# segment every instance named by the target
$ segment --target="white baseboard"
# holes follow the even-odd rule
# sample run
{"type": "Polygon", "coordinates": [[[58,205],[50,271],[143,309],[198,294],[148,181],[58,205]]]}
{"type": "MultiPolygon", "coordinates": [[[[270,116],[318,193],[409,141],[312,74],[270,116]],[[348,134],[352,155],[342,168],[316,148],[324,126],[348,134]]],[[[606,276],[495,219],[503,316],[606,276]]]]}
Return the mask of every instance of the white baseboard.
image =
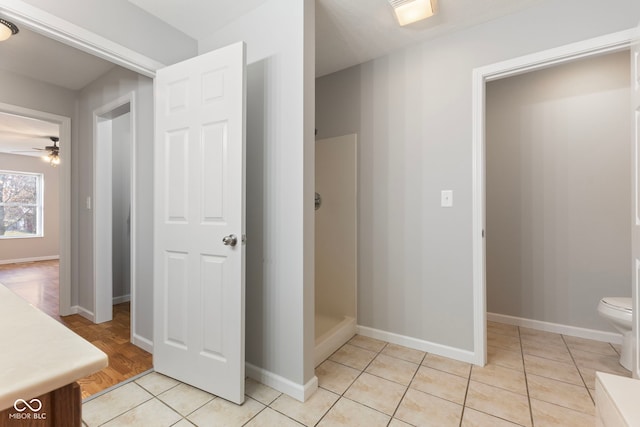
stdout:
{"type": "Polygon", "coordinates": [[[137,346],[150,353],[153,354],[153,341],[136,334],[133,334],[132,343],[137,346]]]}
{"type": "Polygon", "coordinates": [[[91,322],[95,322],[95,317],[94,313],[82,307],[78,306],[72,306],[71,309],[74,313],[78,314],[83,317],[91,321],[91,322]]]}
{"type": "Polygon", "coordinates": [[[354,318],[346,317],[341,323],[316,340],[316,344],[314,350],[314,362],[316,367],[319,365],[349,340],[356,334],[356,322],[354,318]]]}
{"type": "Polygon", "coordinates": [[[130,294],[126,294],[128,295],[117,296],[119,297],[113,297],[113,301],[112,304],[114,305],[126,302],[129,302],[131,298],[130,294]]]}
{"type": "Polygon", "coordinates": [[[69,312],[62,314],[61,312],[60,315],[63,316],[77,314],[78,314],[78,306],[73,306],[69,307],[69,312]]]}
{"type": "Polygon", "coordinates": [[[51,256],[34,257],[28,258],[15,259],[5,260],[0,260],[0,265],[8,264],[21,263],[33,262],[42,261],[53,260],[57,260],[59,259],[59,255],[53,255],[51,256]]]}
{"type": "MultiPolygon", "coordinates": [[[[576,337],[617,344],[622,344],[622,335],[617,333],[590,329],[548,322],[522,318],[518,317],[493,313],[487,313],[487,320],[490,321],[524,327],[576,337]]],[[[593,315],[596,315],[595,310],[593,315]]]]}
{"type": "Polygon", "coordinates": [[[359,325],[357,327],[358,334],[368,337],[386,341],[390,343],[407,347],[453,359],[469,363],[476,363],[478,359],[475,352],[456,348],[419,339],[359,325]]]}
{"type": "Polygon", "coordinates": [[[303,385],[295,383],[281,376],[246,362],[245,365],[245,370],[246,376],[275,389],[296,399],[302,402],[306,401],[318,388],[318,380],[315,375],[310,381],[303,385]]]}

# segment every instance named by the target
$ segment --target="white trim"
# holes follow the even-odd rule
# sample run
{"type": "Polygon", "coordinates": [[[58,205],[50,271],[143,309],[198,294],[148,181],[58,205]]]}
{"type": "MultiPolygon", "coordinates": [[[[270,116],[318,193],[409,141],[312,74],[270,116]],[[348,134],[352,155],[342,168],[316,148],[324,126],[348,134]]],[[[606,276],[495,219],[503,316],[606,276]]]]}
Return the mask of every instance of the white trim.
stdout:
{"type": "Polygon", "coordinates": [[[137,107],[136,98],[136,93],[132,91],[130,94],[130,113],[129,111],[131,140],[130,149],[130,215],[129,219],[130,241],[130,294],[132,297],[132,302],[130,308],[130,332],[131,342],[134,343],[134,335],[136,335],[137,319],[138,313],[136,307],[137,269],[137,190],[136,192],[138,182],[137,177],[137,152],[138,146],[137,129],[136,125],[137,119],[136,111],[137,107]]]}
{"type": "Polygon", "coordinates": [[[145,76],[153,78],[157,69],[165,66],[161,63],[76,25],[35,7],[20,0],[4,0],[0,6],[0,14],[17,24],[47,37],[101,58],[145,76]]]}
{"type": "Polygon", "coordinates": [[[613,332],[603,331],[584,328],[542,321],[494,313],[487,313],[487,320],[489,321],[501,323],[543,331],[560,334],[568,336],[584,338],[599,341],[617,344],[622,344],[623,338],[621,334],[613,332]]]}
{"type": "Polygon", "coordinates": [[[358,334],[368,337],[426,352],[461,361],[476,364],[476,355],[470,351],[447,346],[415,338],[401,335],[364,326],[358,325],[357,330],[358,334]]]}
{"type": "Polygon", "coordinates": [[[314,366],[318,366],[332,354],[353,337],[357,331],[356,320],[351,317],[346,317],[340,323],[326,333],[316,339],[314,351],[314,366]]]}
{"type": "Polygon", "coordinates": [[[634,35],[633,30],[627,30],[531,54],[473,69],[472,75],[472,210],[473,284],[474,328],[474,362],[483,365],[486,361],[486,281],[485,243],[483,236],[485,225],[485,160],[484,156],[485,142],[485,86],[486,82],[569,62],[590,56],[614,52],[629,48],[634,35]]]}
{"type": "Polygon", "coordinates": [[[4,260],[0,260],[0,265],[11,264],[25,263],[32,262],[52,260],[56,260],[60,259],[59,255],[54,255],[50,256],[47,256],[35,257],[16,259],[4,260]]]}
{"type": "Polygon", "coordinates": [[[150,353],[153,354],[153,341],[150,340],[137,334],[135,334],[132,330],[132,342],[133,344],[150,353]]]}
{"type": "Polygon", "coordinates": [[[310,381],[303,385],[292,382],[292,381],[281,376],[246,362],[245,367],[246,376],[286,394],[295,399],[304,402],[318,389],[318,379],[315,375],[310,381]]]}
{"type": "Polygon", "coordinates": [[[93,322],[95,318],[94,313],[80,306],[73,306],[71,309],[73,313],[73,314],[77,314],[93,322]]]}
{"type": "Polygon", "coordinates": [[[131,295],[129,294],[126,295],[118,296],[112,298],[112,305],[114,305],[129,302],[131,299],[131,295]]]}
{"type": "Polygon", "coordinates": [[[60,192],[59,199],[59,227],[60,231],[59,244],[59,314],[63,316],[72,314],[71,301],[71,180],[71,152],[72,148],[71,131],[71,119],[67,117],[30,109],[10,104],[0,103],[0,111],[8,113],[37,119],[57,124],[60,132],[60,143],[59,150],[61,162],[58,167],[60,192]]]}
{"type": "Polygon", "coordinates": [[[135,92],[131,91],[98,108],[93,111],[93,222],[94,232],[93,236],[94,256],[94,309],[96,313],[96,319],[98,323],[111,320],[113,302],[108,300],[112,293],[112,275],[99,266],[107,259],[107,270],[111,268],[112,263],[111,254],[112,249],[111,242],[112,237],[111,218],[111,189],[112,171],[111,124],[103,126],[105,120],[111,121],[114,117],[110,116],[114,111],[128,105],[130,136],[130,240],[130,280],[131,310],[130,339],[132,343],[136,324],[135,296],[136,284],[136,229],[135,225],[136,215],[136,179],[135,154],[137,147],[137,142],[135,120],[135,92]],[[99,192],[101,182],[105,183],[106,187],[99,192]],[[109,193],[108,197],[103,200],[104,192],[109,193]],[[102,148],[98,144],[110,144],[102,148]],[[105,212],[104,218],[97,213],[105,212]],[[99,206],[107,206],[103,209],[99,206]]]}

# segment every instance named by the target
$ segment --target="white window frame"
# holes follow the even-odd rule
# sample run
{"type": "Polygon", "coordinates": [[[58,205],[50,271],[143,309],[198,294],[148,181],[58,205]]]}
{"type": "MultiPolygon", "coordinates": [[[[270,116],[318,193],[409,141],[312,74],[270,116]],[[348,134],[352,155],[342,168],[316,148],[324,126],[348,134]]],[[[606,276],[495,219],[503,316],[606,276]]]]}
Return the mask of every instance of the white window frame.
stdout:
{"type": "Polygon", "coordinates": [[[6,204],[0,201],[0,205],[11,206],[35,206],[36,210],[37,231],[36,234],[28,235],[10,236],[0,235],[0,240],[21,239],[40,238],[44,237],[44,173],[37,173],[20,171],[4,170],[0,170],[0,175],[7,174],[32,176],[36,176],[37,186],[37,200],[36,204],[30,204],[14,203],[6,204]]]}

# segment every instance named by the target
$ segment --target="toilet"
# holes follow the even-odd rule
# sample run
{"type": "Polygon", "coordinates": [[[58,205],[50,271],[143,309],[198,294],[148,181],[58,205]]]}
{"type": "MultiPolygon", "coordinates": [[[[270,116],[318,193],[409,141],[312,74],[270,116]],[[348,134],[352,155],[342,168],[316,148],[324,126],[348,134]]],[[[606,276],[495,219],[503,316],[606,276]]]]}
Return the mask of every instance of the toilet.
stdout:
{"type": "Polygon", "coordinates": [[[632,321],[632,298],[622,297],[606,297],[601,299],[598,305],[598,311],[601,316],[606,319],[622,334],[623,338],[622,348],[620,360],[620,364],[627,370],[631,370],[632,366],[633,348],[632,321]]]}

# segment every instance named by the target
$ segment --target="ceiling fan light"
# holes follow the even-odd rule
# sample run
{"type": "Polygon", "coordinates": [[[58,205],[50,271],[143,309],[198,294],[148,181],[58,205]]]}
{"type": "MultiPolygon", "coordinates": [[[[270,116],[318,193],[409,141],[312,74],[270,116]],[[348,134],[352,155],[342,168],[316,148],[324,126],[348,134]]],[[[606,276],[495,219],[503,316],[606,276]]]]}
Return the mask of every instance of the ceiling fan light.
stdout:
{"type": "Polygon", "coordinates": [[[16,25],[9,21],[0,18],[0,41],[2,41],[6,40],[11,36],[18,33],[19,31],[18,27],[16,25]]]}
{"type": "Polygon", "coordinates": [[[56,151],[52,151],[46,156],[41,157],[46,161],[48,161],[51,166],[55,167],[60,164],[60,160],[59,153],[56,151]]]}
{"type": "Polygon", "coordinates": [[[389,2],[393,8],[397,19],[400,25],[403,26],[425,19],[434,15],[436,11],[435,8],[435,4],[436,0],[389,0],[389,2]]]}

